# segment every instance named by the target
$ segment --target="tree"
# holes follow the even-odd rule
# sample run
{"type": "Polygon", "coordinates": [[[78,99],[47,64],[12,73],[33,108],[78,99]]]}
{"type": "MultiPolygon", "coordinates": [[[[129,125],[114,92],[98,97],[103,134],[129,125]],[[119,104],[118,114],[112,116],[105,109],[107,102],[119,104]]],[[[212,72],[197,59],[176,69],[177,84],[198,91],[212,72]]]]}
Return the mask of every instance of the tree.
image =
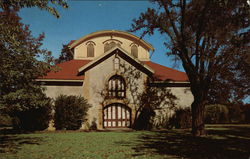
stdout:
{"type": "Polygon", "coordinates": [[[63,47],[61,51],[61,53],[58,59],[55,60],[55,63],[58,64],[64,62],[69,61],[73,59],[73,53],[68,46],[69,45],[63,45],[63,47]]]}
{"type": "Polygon", "coordinates": [[[45,96],[41,87],[35,83],[35,79],[40,76],[43,76],[50,69],[53,59],[50,52],[44,49],[41,49],[44,34],[40,34],[38,38],[32,36],[28,26],[23,24],[20,22],[21,18],[17,14],[20,8],[27,7],[37,7],[46,10],[50,12],[58,17],[58,12],[53,8],[49,6],[49,2],[67,7],[67,4],[62,0],[36,1],[22,0],[24,1],[16,0],[2,0],[0,3],[0,49],[1,53],[0,60],[0,68],[1,66],[0,75],[0,110],[11,115],[13,117],[20,117],[19,114],[23,112],[28,113],[28,110],[35,111],[40,110],[40,108],[44,108],[50,104],[50,99],[45,96]]]}
{"type": "MultiPolygon", "coordinates": [[[[156,111],[159,110],[169,108],[169,110],[170,110],[176,107],[176,103],[177,97],[173,94],[172,94],[171,90],[166,87],[159,87],[151,85],[149,80],[146,81],[144,85],[144,89],[142,93],[137,93],[136,94],[137,90],[132,90],[133,95],[137,95],[137,99],[135,109],[136,110],[133,128],[137,130],[149,130],[153,127],[155,126],[152,120],[156,115],[156,111]]],[[[158,120],[160,119],[155,119],[158,120]]]]}
{"type": "Polygon", "coordinates": [[[230,68],[235,57],[240,57],[244,58],[249,52],[249,45],[248,45],[250,36],[249,25],[250,7],[246,0],[161,0],[155,0],[152,2],[157,5],[156,9],[152,8],[148,8],[146,12],[141,14],[139,18],[134,20],[131,31],[143,30],[142,36],[147,34],[152,35],[156,29],[164,36],[166,36],[167,40],[164,44],[165,44],[168,50],[167,54],[172,55],[181,61],[183,67],[189,78],[191,90],[194,97],[194,100],[191,106],[192,112],[192,135],[199,136],[205,134],[204,123],[204,111],[209,91],[216,79],[220,75],[225,76],[220,73],[223,69],[230,68]]]}
{"type": "Polygon", "coordinates": [[[68,8],[68,6],[65,0],[1,0],[0,3],[0,8],[4,10],[15,9],[26,8],[37,7],[41,9],[41,10],[45,10],[49,12],[58,18],[60,17],[59,13],[58,12],[54,7],[50,6],[50,4],[58,5],[63,7],[64,8],[68,8]]]}
{"type": "Polygon", "coordinates": [[[86,118],[88,110],[91,106],[87,101],[86,99],[80,96],[75,96],[69,95],[71,96],[63,95],[59,95],[55,100],[55,112],[54,121],[55,125],[54,125],[57,130],[65,129],[68,130],[75,130],[79,129],[86,120],[86,118]]]}
{"type": "Polygon", "coordinates": [[[232,59],[230,65],[224,65],[220,70],[220,71],[216,77],[215,77],[208,94],[208,102],[211,104],[223,104],[230,105],[234,104],[239,105],[246,98],[250,95],[250,63],[250,55],[238,56],[237,57],[237,54],[231,57],[232,59]]]}
{"type": "Polygon", "coordinates": [[[0,108],[5,110],[13,115],[18,111],[23,111],[32,108],[41,106],[47,103],[46,99],[42,98],[42,90],[39,85],[35,84],[34,79],[40,76],[44,75],[49,68],[52,61],[51,53],[48,51],[40,48],[45,34],[41,34],[37,39],[32,36],[28,26],[24,25],[20,22],[20,18],[15,10],[9,10],[0,12],[0,17],[1,21],[0,26],[0,47],[1,53],[0,62],[1,66],[0,75],[1,80],[0,85],[0,108]],[[38,56],[44,57],[44,61],[37,60],[38,56]],[[8,33],[11,32],[12,36],[8,33]]]}

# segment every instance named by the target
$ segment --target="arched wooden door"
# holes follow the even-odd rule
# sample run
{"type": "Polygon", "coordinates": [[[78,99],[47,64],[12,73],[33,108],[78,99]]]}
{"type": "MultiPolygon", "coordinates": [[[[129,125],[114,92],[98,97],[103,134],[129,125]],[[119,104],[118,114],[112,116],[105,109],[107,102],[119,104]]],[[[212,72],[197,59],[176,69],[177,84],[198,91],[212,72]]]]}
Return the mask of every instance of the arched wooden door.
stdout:
{"type": "Polygon", "coordinates": [[[123,104],[118,103],[114,103],[104,107],[103,112],[103,124],[104,128],[127,128],[131,126],[131,109],[125,105],[123,104]]]}

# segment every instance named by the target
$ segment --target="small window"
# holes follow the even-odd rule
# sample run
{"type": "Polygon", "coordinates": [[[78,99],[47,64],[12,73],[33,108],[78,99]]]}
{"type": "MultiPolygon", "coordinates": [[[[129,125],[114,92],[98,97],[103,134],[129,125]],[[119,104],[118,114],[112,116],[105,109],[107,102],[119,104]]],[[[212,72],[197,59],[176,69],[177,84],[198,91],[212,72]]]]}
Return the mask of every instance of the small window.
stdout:
{"type": "Polygon", "coordinates": [[[131,48],[131,52],[132,56],[136,57],[137,59],[138,57],[138,47],[135,45],[134,44],[131,48]]]}
{"type": "Polygon", "coordinates": [[[112,76],[109,81],[108,86],[108,96],[114,98],[124,98],[125,96],[125,82],[123,78],[123,77],[116,75],[114,76],[112,76]]]}
{"type": "Polygon", "coordinates": [[[115,42],[111,42],[110,45],[110,49],[114,48],[116,45],[116,43],[115,42]]]}
{"type": "Polygon", "coordinates": [[[108,44],[107,42],[104,46],[104,52],[108,51],[110,48],[109,42],[108,44]]]}
{"type": "Polygon", "coordinates": [[[87,45],[87,57],[94,57],[94,45],[90,43],[90,44],[87,45]]]}
{"type": "Polygon", "coordinates": [[[120,64],[120,60],[117,56],[114,60],[114,68],[115,70],[119,70],[120,64]]]}

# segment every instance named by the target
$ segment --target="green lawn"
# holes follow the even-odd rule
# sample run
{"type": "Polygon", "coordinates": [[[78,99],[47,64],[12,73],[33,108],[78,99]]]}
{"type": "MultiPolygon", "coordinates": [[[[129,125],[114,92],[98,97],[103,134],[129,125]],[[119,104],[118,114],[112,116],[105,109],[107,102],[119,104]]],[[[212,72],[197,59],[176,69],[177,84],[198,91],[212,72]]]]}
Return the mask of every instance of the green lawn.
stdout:
{"type": "Polygon", "coordinates": [[[85,159],[89,158],[92,159],[99,158],[97,159],[108,158],[118,159],[127,158],[150,159],[177,158],[182,159],[186,158],[199,159],[248,159],[250,156],[250,125],[211,125],[206,127],[208,135],[204,137],[192,137],[189,132],[189,130],[176,130],[146,131],[118,132],[41,132],[30,134],[7,134],[2,132],[0,136],[0,159],[10,158],[33,159],[39,158],[48,159],[54,159],[58,158],[63,159],[74,159],[81,158],[85,159]]]}

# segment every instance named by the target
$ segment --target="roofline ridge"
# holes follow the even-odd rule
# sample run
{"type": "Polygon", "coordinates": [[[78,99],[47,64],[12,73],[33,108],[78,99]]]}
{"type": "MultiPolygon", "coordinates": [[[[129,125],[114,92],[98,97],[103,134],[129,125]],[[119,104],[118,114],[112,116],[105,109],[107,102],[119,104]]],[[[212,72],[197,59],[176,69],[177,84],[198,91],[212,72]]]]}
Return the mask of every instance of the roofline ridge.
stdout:
{"type": "Polygon", "coordinates": [[[183,72],[173,68],[159,64],[151,61],[146,61],[144,62],[149,62],[159,65],[163,67],[165,67],[169,69],[171,69],[175,71],[182,72],[180,73],[185,73],[186,75],[186,72],[183,72]]]}
{"type": "Polygon", "coordinates": [[[111,34],[113,33],[122,34],[128,37],[135,38],[133,39],[138,40],[142,42],[147,48],[148,49],[154,51],[154,49],[152,45],[141,38],[131,33],[125,31],[115,30],[98,30],[100,31],[93,32],[89,34],[85,35],[80,38],[76,40],[72,43],[69,46],[70,49],[74,48],[84,41],[85,40],[89,38],[103,34],[107,34],[111,33],[111,34]]]}

